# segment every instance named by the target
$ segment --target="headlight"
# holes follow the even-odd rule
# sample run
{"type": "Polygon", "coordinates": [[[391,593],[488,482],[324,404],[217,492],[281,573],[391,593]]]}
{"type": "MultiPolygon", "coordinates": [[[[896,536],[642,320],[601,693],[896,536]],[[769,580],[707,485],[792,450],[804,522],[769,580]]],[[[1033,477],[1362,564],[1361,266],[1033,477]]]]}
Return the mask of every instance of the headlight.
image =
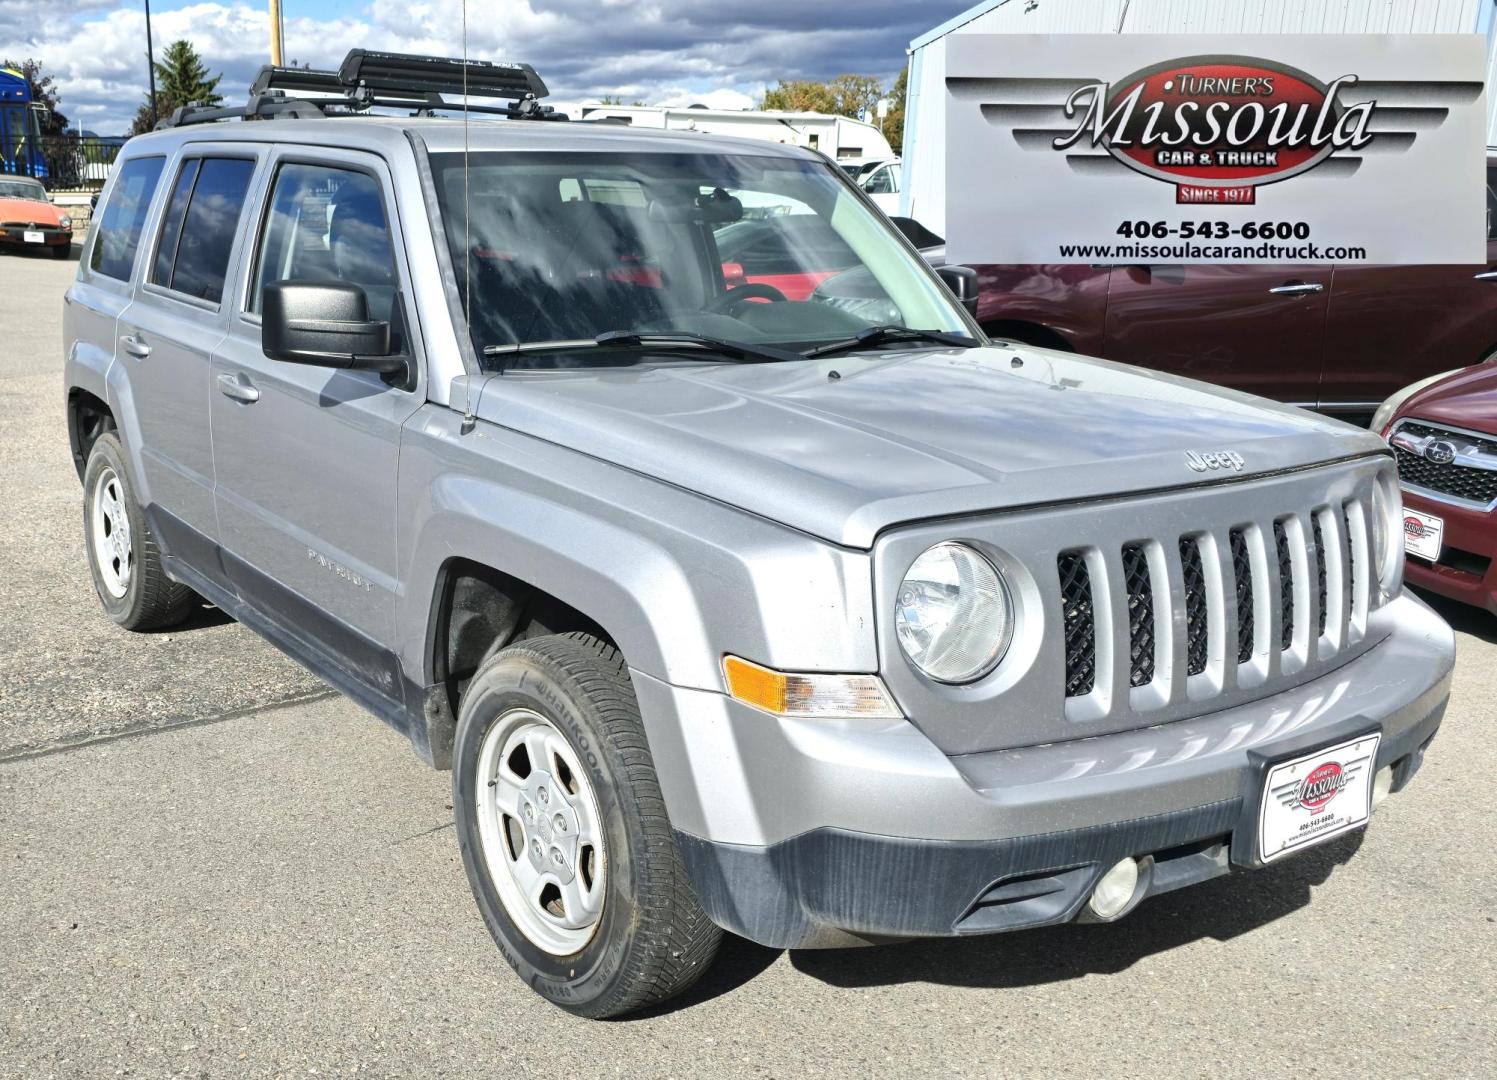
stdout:
{"type": "Polygon", "coordinates": [[[59,227],[66,229],[71,228],[72,224],[72,219],[66,215],[62,215],[59,220],[59,227]]]}
{"type": "Polygon", "coordinates": [[[987,559],[965,544],[946,542],[930,548],[915,560],[899,589],[896,600],[896,633],[902,649],[911,662],[929,677],[943,683],[969,683],[991,672],[1003,657],[1011,641],[1014,621],[1012,601],[1002,575],[987,559]]]}
{"type": "Polygon", "coordinates": [[[1380,475],[1374,483],[1371,508],[1374,564],[1377,569],[1377,583],[1383,598],[1391,598],[1398,590],[1404,557],[1404,536],[1402,498],[1395,476],[1391,471],[1380,475]]]}

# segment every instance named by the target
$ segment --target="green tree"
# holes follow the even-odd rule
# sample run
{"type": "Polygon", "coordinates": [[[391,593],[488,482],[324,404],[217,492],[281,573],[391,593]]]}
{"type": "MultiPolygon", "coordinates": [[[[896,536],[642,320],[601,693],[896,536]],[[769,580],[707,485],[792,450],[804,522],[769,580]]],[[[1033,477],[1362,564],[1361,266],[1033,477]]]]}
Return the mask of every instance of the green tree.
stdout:
{"type": "Polygon", "coordinates": [[[898,154],[901,150],[903,142],[907,93],[908,65],[901,70],[887,96],[889,101],[888,113],[883,123],[883,132],[887,140],[898,154]]]}
{"type": "MultiPolygon", "coordinates": [[[[177,108],[186,105],[219,106],[223,97],[216,91],[223,74],[210,77],[207,68],[189,40],[179,39],[166,46],[161,59],[154,66],[157,86],[154,119],[163,119],[170,116],[177,108]]],[[[129,135],[141,134],[152,129],[154,122],[152,104],[148,93],[130,128],[129,135]]]]}
{"type": "MultiPolygon", "coordinates": [[[[885,95],[883,82],[873,75],[843,74],[825,82],[802,80],[781,80],[776,87],[767,90],[760,107],[767,110],[810,111],[859,118],[865,113],[876,114],[877,102],[885,95]]],[[[902,129],[902,117],[905,77],[902,73],[890,94],[892,111],[894,95],[898,95],[902,129]]]]}
{"type": "Polygon", "coordinates": [[[216,89],[222,77],[221,73],[210,78],[206,67],[190,42],[183,38],[169,44],[164,51],[161,60],[154,65],[158,92],[168,96],[180,105],[196,105],[217,106],[223,101],[216,89]]]}
{"type": "Polygon", "coordinates": [[[44,105],[46,112],[41,122],[42,136],[61,135],[68,123],[67,117],[59,111],[60,97],[53,76],[42,74],[42,61],[32,58],[19,61],[7,59],[0,61],[0,66],[19,73],[28,81],[33,101],[44,105]]]}

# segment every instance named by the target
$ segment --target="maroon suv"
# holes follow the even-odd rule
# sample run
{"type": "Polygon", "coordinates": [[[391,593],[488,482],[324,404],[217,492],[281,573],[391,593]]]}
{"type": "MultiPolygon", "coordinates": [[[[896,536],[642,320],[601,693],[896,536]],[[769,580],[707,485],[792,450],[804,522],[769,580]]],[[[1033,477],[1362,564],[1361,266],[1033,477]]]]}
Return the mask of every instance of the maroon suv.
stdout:
{"type": "Polygon", "coordinates": [[[1497,365],[1483,365],[1460,371],[1417,390],[1400,403],[1391,401],[1391,417],[1380,423],[1397,456],[1405,503],[1406,578],[1410,583],[1497,613],[1497,365]]]}
{"type": "Polygon", "coordinates": [[[979,319],[990,334],[1172,372],[1329,412],[1369,414],[1391,393],[1420,378],[1489,359],[1497,347],[1497,156],[1489,155],[1487,266],[1131,266],[1093,267],[1069,265],[980,266],[979,319]]]}

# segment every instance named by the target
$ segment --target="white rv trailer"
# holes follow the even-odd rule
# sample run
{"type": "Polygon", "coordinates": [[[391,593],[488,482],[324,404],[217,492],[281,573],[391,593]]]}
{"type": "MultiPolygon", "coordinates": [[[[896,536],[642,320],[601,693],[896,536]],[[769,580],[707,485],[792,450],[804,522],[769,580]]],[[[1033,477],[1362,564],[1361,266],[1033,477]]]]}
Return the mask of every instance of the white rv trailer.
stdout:
{"type": "Polygon", "coordinates": [[[699,106],[684,107],[583,105],[580,118],[587,120],[609,120],[639,127],[686,131],[742,137],[818,150],[839,161],[857,158],[891,159],[898,156],[875,125],[841,116],[811,112],[711,109],[699,106]]]}
{"type": "Polygon", "coordinates": [[[1251,4],[1239,0],[986,0],[911,42],[900,211],[940,235],[945,236],[945,99],[946,43],[953,34],[1034,33],[1286,33],[1480,33],[1488,37],[1489,145],[1497,145],[1497,123],[1492,44],[1497,0],[1255,0],[1251,4]]]}

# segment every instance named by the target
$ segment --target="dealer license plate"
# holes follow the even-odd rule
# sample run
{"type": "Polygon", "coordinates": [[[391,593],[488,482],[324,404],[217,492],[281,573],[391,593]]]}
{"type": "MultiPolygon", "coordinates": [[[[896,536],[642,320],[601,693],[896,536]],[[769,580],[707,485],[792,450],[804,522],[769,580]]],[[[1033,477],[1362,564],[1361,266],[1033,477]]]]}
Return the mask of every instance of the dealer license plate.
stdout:
{"type": "Polygon", "coordinates": [[[1363,826],[1369,820],[1376,756],[1381,734],[1370,734],[1355,740],[1275,765],[1268,771],[1263,795],[1259,835],[1260,857],[1266,863],[1363,826]]]}
{"type": "Polygon", "coordinates": [[[1442,550],[1443,534],[1443,520],[1438,517],[1405,508],[1404,515],[1405,549],[1407,553],[1426,559],[1432,562],[1437,561],[1442,550]]]}
{"type": "Polygon", "coordinates": [[[45,234],[39,231],[23,231],[23,241],[26,243],[36,243],[40,244],[45,242],[45,234]]]}

